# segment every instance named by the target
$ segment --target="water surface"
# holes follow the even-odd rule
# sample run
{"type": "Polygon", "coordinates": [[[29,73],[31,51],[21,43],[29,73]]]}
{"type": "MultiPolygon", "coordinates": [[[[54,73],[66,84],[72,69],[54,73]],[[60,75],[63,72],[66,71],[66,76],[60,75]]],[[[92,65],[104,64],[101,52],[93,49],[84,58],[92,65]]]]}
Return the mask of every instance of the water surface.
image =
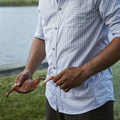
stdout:
{"type": "Polygon", "coordinates": [[[13,63],[24,61],[26,61],[28,57],[29,52],[32,41],[34,37],[35,30],[37,25],[37,6],[32,6],[34,7],[0,7],[0,65],[8,64],[13,63]]]}

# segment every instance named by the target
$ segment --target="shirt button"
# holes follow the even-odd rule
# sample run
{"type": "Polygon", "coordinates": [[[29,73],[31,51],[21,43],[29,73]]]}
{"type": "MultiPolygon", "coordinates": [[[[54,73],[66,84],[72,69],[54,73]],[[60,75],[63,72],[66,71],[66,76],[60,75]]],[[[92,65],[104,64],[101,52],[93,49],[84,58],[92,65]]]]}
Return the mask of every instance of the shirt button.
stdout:
{"type": "Polygon", "coordinates": [[[52,48],[52,50],[55,50],[55,48],[52,48]]]}
{"type": "Polygon", "coordinates": [[[54,66],[53,69],[56,69],[54,66]]]}
{"type": "Polygon", "coordinates": [[[61,11],[61,8],[59,8],[59,11],[61,11]]]}
{"type": "Polygon", "coordinates": [[[55,27],[55,30],[57,30],[57,27],[55,27]]]}

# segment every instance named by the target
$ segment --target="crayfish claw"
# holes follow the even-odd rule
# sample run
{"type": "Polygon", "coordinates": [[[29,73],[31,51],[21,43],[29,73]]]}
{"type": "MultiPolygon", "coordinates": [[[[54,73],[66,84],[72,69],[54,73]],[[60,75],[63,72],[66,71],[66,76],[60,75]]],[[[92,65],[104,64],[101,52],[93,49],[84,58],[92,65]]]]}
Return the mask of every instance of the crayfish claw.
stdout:
{"type": "Polygon", "coordinates": [[[51,76],[47,78],[42,82],[39,84],[42,86],[47,82],[55,78],[53,77],[55,76],[51,76]]]}

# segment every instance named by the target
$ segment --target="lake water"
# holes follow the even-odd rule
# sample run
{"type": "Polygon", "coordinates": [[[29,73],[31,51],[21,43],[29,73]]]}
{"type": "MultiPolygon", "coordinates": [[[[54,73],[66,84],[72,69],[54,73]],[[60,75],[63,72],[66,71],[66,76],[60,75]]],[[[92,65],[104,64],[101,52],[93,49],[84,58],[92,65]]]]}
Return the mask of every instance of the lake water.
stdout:
{"type": "MultiPolygon", "coordinates": [[[[0,65],[2,65],[14,63],[27,61],[27,60],[34,35],[36,29],[37,23],[37,6],[32,6],[34,7],[0,7],[0,65]]],[[[112,39],[112,35],[110,33],[110,40],[112,39]]]]}
{"type": "Polygon", "coordinates": [[[32,6],[34,7],[0,7],[0,65],[4,65],[7,64],[20,62],[27,61],[28,56],[29,52],[32,42],[36,28],[37,24],[37,6],[32,6]]]}

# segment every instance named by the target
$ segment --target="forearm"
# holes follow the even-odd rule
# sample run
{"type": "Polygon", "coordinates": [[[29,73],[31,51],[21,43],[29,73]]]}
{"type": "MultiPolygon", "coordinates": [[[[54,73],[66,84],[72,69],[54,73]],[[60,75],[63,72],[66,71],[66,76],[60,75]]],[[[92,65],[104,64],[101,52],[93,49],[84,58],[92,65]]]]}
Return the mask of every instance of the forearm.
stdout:
{"type": "Polygon", "coordinates": [[[120,60],[120,38],[117,38],[113,39],[109,45],[100,53],[95,57],[88,62],[83,65],[82,68],[84,72],[82,73],[84,73],[84,77],[88,78],[95,74],[104,70],[108,68],[114,64],[119,60],[120,60]]]}
{"type": "Polygon", "coordinates": [[[35,37],[32,44],[30,52],[27,63],[25,69],[25,70],[29,70],[31,73],[32,74],[33,74],[40,64],[44,59],[46,55],[45,52],[45,41],[35,37]]]}

